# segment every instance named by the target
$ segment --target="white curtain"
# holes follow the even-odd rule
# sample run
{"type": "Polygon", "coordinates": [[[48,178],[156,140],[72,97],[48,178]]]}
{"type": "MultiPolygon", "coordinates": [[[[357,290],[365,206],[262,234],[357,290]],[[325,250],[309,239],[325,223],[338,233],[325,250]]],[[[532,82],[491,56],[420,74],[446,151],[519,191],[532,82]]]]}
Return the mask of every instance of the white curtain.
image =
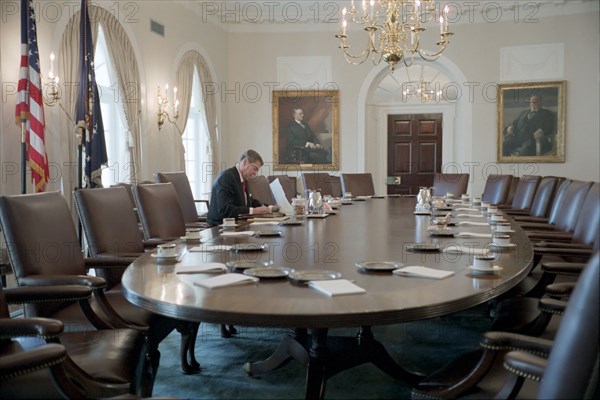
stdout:
{"type": "MultiPolygon", "coordinates": [[[[131,44],[123,28],[110,11],[90,4],[89,8],[92,34],[95,46],[98,34],[98,22],[103,24],[108,49],[118,77],[121,96],[128,129],[128,136],[125,143],[129,143],[134,183],[137,180],[137,167],[141,158],[139,152],[139,146],[141,133],[140,128],[141,100],[139,71],[131,44]]],[[[78,89],[80,18],[80,12],[76,12],[73,16],[64,31],[58,56],[59,67],[63,81],[62,87],[63,91],[60,101],[61,108],[65,111],[60,115],[60,130],[66,134],[66,140],[62,140],[62,191],[66,194],[73,192],[77,185],[78,177],[78,169],[77,140],[74,120],[78,89]]],[[[67,200],[72,196],[66,195],[67,200]]]]}
{"type": "MultiPolygon", "coordinates": [[[[180,117],[177,122],[178,130],[183,134],[188,119],[190,108],[194,72],[194,68],[197,68],[202,86],[203,100],[210,141],[210,146],[213,157],[213,162],[218,163],[216,150],[217,136],[217,124],[216,105],[214,95],[207,95],[204,89],[204,85],[213,82],[211,74],[207,64],[201,54],[194,50],[190,50],[183,55],[178,67],[176,81],[177,81],[180,117]]],[[[185,162],[183,144],[181,147],[181,170],[184,170],[185,162]]]]}

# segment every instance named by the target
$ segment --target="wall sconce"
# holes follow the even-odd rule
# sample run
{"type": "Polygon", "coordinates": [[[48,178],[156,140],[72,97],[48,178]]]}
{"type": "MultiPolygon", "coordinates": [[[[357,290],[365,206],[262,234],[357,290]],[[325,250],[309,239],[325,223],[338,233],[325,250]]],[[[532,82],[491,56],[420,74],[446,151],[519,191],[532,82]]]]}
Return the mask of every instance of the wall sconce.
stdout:
{"type": "Polygon", "coordinates": [[[160,86],[158,87],[157,92],[158,112],[157,114],[159,131],[164,123],[165,119],[169,121],[170,123],[175,124],[175,122],[178,118],[178,106],[179,102],[177,98],[177,87],[172,88],[174,93],[173,98],[172,117],[169,113],[168,89],[169,87],[167,83],[165,86],[165,97],[162,96],[160,86]]]}
{"type": "Polygon", "coordinates": [[[53,52],[50,54],[51,66],[47,76],[48,83],[43,85],[43,89],[45,90],[45,94],[42,96],[45,104],[48,106],[52,106],[57,103],[60,98],[60,95],[58,91],[59,85],[59,80],[58,76],[54,71],[54,65],[55,55],[53,52]]]}

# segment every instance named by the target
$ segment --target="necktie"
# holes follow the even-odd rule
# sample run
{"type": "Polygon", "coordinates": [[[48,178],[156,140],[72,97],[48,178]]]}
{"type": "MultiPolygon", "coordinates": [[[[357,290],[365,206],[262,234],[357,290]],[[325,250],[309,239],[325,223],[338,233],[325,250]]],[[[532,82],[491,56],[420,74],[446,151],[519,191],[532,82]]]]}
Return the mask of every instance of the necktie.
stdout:
{"type": "Polygon", "coordinates": [[[246,185],[246,181],[242,181],[242,187],[244,198],[244,205],[247,205],[247,198],[246,185]]]}

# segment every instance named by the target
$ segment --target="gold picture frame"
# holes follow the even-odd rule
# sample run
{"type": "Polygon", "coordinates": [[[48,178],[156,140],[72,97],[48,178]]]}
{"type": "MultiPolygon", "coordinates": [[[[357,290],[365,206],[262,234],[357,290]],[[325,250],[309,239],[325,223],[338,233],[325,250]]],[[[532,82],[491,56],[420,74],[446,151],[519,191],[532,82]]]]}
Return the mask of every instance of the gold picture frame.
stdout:
{"type": "Polygon", "coordinates": [[[273,150],[274,170],[284,171],[319,170],[335,171],[339,169],[339,90],[302,90],[297,89],[293,90],[273,90],[273,150]],[[295,121],[294,112],[298,109],[303,110],[302,125],[295,121]]]}
{"type": "Polygon", "coordinates": [[[497,158],[498,162],[504,162],[521,163],[525,162],[546,163],[556,163],[565,162],[565,111],[566,81],[561,81],[544,82],[498,84],[498,103],[497,158]]]}

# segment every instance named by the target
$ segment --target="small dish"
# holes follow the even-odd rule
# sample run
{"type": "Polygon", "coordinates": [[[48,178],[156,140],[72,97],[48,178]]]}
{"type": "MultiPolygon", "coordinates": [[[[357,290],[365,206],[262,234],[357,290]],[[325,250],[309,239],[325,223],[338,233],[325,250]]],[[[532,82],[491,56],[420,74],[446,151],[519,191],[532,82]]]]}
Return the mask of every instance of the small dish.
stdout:
{"type": "Polygon", "coordinates": [[[172,256],[160,256],[152,252],[151,257],[158,259],[171,260],[172,260],[177,258],[178,256],[177,254],[172,256]]]}
{"type": "Polygon", "coordinates": [[[255,236],[260,237],[277,237],[282,235],[282,231],[274,230],[265,230],[263,231],[259,231],[255,232],[255,236]]]}
{"type": "Polygon", "coordinates": [[[366,196],[357,196],[352,199],[355,201],[365,201],[370,197],[366,196]]]}
{"type": "Polygon", "coordinates": [[[490,242],[490,246],[495,248],[502,249],[507,249],[512,248],[516,246],[516,243],[511,243],[504,245],[497,244],[491,243],[490,242]]]}
{"type": "Polygon", "coordinates": [[[427,215],[427,216],[431,215],[431,212],[427,211],[416,211],[412,214],[417,215],[427,215]]]}
{"type": "Polygon", "coordinates": [[[470,265],[466,267],[471,273],[476,274],[491,274],[502,270],[503,268],[494,264],[493,268],[490,270],[475,269],[473,265],[470,265]]]}
{"type": "Polygon", "coordinates": [[[258,267],[256,268],[250,268],[243,271],[243,274],[261,279],[274,279],[285,278],[289,276],[294,270],[290,268],[282,267],[258,267]]]}
{"type": "Polygon", "coordinates": [[[382,195],[381,195],[372,195],[371,198],[374,199],[382,199],[386,197],[382,195]]]}
{"type": "Polygon", "coordinates": [[[235,271],[240,271],[253,268],[262,268],[271,266],[273,262],[267,261],[226,261],[226,266],[232,271],[237,270],[235,271]]]}
{"type": "Polygon", "coordinates": [[[353,201],[351,200],[342,200],[342,205],[352,205],[353,203],[353,201]]]}
{"type": "Polygon", "coordinates": [[[377,271],[381,272],[386,271],[392,271],[405,265],[402,263],[390,261],[363,261],[361,262],[357,262],[355,265],[361,269],[367,271],[377,271]]]}
{"type": "Polygon", "coordinates": [[[253,243],[239,243],[231,246],[230,251],[237,252],[259,251],[263,251],[267,249],[269,247],[265,244],[253,243]]]}
{"type": "Polygon", "coordinates": [[[305,216],[308,218],[321,218],[319,219],[325,218],[331,214],[325,213],[321,213],[323,214],[309,214],[305,216]]]}
{"type": "Polygon", "coordinates": [[[342,275],[338,272],[334,271],[321,270],[309,271],[304,270],[302,271],[294,271],[288,276],[291,281],[298,284],[305,284],[311,281],[322,280],[331,280],[340,279],[342,275]]]}
{"type": "Polygon", "coordinates": [[[436,243],[415,243],[413,244],[405,246],[407,250],[414,252],[436,252],[440,250],[440,245],[436,243]]]}
{"type": "Polygon", "coordinates": [[[430,236],[435,237],[454,237],[456,232],[450,229],[431,229],[433,230],[429,230],[429,232],[430,236]]]}
{"type": "Polygon", "coordinates": [[[180,239],[182,239],[186,241],[186,242],[193,243],[197,243],[201,242],[201,238],[192,239],[185,236],[181,236],[180,239]]]}
{"type": "Polygon", "coordinates": [[[287,220],[279,223],[279,225],[284,226],[296,226],[303,225],[303,222],[301,221],[287,220]]]}

